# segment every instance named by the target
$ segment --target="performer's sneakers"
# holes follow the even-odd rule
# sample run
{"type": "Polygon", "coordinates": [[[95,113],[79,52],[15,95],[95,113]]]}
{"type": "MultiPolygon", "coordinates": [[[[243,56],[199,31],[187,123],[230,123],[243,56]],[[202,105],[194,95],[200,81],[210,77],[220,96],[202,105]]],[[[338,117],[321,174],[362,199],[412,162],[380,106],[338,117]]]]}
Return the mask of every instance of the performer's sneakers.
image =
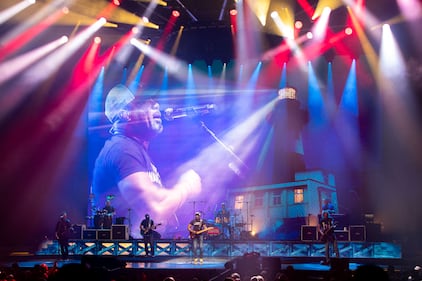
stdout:
{"type": "Polygon", "coordinates": [[[203,259],[201,257],[199,260],[200,264],[203,264],[203,259]]]}
{"type": "Polygon", "coordinates": [[[194,264],[198,264],[198,258],[194,258],[193,262],[194,264]]]}

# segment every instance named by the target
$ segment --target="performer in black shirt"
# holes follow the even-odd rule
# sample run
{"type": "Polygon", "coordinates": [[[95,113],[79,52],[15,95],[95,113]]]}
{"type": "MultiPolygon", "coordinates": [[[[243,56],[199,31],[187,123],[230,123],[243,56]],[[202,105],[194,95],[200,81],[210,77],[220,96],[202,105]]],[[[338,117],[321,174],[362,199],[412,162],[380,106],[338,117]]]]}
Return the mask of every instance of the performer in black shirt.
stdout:
{"type": "Polygon", "coordinates": [[[333,249],[337,258],[340,256],[336,237],[334,231],[335,227],[333,219],[330,217],[328,212],[322,212],[322,217],[319,223],[319,231],[321,235],[321,241],[325,243],[325,260],[324,264],[329,264],[330,260],[330,244],[334,245],[333,246],[333,249]]]}
{"type": "Polygon", "coordinates": [[[153,220],[151,219],[149,214],[145,214],[145,218],[142,221],[140,225],[140,230],[144,240],[144,244],[146,255],[147,256],[154,256],[155,254],[154,241],[154,229],[156,229],[156,225],[155,225],[153,220]]]}
{"type": "Polygon", "coordinates": [[[68,250],[69,244],[69,236],[71,231],[73,231],[72,226],[66,212],[64,212],[60,217],[57,223],[56,224],[55,233],[56,239],[58,239],[59,244],[62,257],[63,261],[67,259],[69,254],[69,248],[68,250]]]}

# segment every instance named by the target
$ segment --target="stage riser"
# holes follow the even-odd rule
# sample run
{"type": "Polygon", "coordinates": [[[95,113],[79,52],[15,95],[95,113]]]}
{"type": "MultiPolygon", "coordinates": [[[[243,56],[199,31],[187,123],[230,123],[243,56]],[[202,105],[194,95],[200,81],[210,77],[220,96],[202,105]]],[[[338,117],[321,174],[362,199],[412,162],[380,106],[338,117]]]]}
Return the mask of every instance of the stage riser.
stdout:
{"type": "MultiPolygon", "coordinates": [[[[312,242],[259,241],[225,242],[210,241],[206,241],[204,248],[204,255],[211,257],[238,257],[251,252],[259,253],[261,256],[276,257],[324,257],[324,244],[312,242]]],[[[71,255],[89,255],[112,256],[141,256],[145,255],[144,244],[142,240],[124,241],[117,241],[111,240],[107,241],[95,240],[71,240],[69,250],[71,255]]],[[[348,258],[361,258],[398,259],[402,258],[401,246],[399,244],[384,242],[338,242],[341,257],[348,258]]],[[[191,255],[191,242],[188,240],[160,240],[155,243],[156,248],[155,253],[157,256],[178,257],[191,255]]],[[[57,241],[50,241],[49,243],[45,243],[36,254],[39,255],[59,255],[59,246],[57,241]]]]}

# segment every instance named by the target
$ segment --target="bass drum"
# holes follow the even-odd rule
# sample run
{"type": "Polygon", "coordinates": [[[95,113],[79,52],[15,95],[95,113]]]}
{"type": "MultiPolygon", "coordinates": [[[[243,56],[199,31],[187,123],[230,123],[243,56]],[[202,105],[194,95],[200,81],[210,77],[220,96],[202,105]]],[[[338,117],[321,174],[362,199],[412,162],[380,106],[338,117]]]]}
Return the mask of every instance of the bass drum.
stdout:
{"type": "Polygon", "coordinates": [[[219,228],[218,227],[214,227],[213,229],[208,230],[207,234],[208,234],[209,239],[216,239],[220,236],[221,232],[219,228]]]}
{"type": "Polygon", "coordinates": [[[94,228],[97,229],[102,229],[104,224],[104,215],[96,214],[94,217],[94,228]]]}
{"type": "Polygon", "coordinates": [[[105,215],[104,217],[103,228],[108,229],[110,229],[113,223],[113,217],[110,215],[105,215]]]}

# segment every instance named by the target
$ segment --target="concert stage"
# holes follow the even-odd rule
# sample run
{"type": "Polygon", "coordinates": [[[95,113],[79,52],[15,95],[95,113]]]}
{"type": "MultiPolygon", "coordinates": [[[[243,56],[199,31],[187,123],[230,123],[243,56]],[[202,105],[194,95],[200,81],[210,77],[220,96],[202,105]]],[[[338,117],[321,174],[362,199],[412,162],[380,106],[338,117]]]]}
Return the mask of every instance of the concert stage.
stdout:
{"type": "Polygon", "coordinates": [[[319,264],[324,257],[324,244],[319,242],[289,241],[206,241],[204,262],[200,264],[194,264],[191,257],[190,240],[160,240],[156,242],[156,256],[146,258],[142,240],[109,241],[93,240],[73,240],[70,244],[70,260],[62,261],[59,254],[58,246],[56,241],[48,241],[33,255],[11,256],[11,262],[16,262],[21,268],[31,268],[38,264],[45,263],[51,268],[56,261],[58,267],[69,276],[90,268],[90,280],[154,280],[161,281],[168,276],[172,276],[178,280],[192,280],[196,277],[200,280],[223,280],[233,272],[238,272],[245,277],[261,273],[267,276],[267,280],[275,280],[276,273],[284,273],[293,270],[298,280],[323,280],[333,274],[350,274],[359,266],[365,264],[374,264],[380,266],[386,271],[390,267],[402,273],[410,268],[403,262],[400,244],[384,242],[339,242],[341,259],[334,259],[331,265],[319,264]]]}

